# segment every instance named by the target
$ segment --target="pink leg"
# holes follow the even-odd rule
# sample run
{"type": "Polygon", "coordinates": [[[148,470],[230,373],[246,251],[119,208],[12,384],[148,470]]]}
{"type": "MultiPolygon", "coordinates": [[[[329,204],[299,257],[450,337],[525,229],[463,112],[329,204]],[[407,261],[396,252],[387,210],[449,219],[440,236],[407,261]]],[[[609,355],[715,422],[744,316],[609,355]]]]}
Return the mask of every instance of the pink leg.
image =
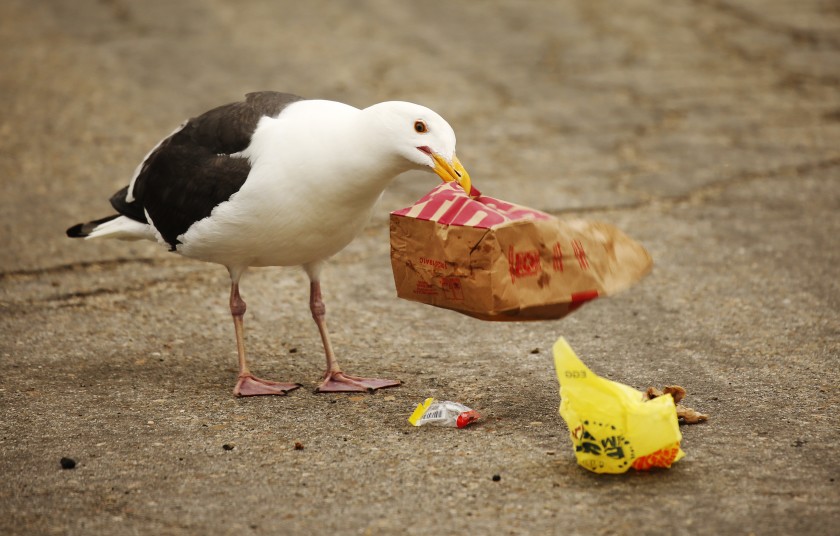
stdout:
{"type": "Polygon", "coordinates": [[[232,282],[230,301],[230,309],[233,317],[236,337],[239,365],[239,374],[237,383],[233,391],[236,396],[279,395],[284,395],[289,391],[301,386],[295,383],[281,383],[261,379],[252,375],[246,363],[243,333],[243,318],[246,308],[245,302],[241,299],[237,282],[232,282]]]}
{"type": "Polygon", "coordinates": [[[392,380],[351,376],[341,372],[331,346],[325,320],[326,309],[322,299],[319,281],[312,281],[310,285],[310,307],[312,314],[320,333],[326,354],[326,369],[321,383],[315,392],[372,392],[380,388],[395,387],[402,383],[398,380],[392,380]]]}

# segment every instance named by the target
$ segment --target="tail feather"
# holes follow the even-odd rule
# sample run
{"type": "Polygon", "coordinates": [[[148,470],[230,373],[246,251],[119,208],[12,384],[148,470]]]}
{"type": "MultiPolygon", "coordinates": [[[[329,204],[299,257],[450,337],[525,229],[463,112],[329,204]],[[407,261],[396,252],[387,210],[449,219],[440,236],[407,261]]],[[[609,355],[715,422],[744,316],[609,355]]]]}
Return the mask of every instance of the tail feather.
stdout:
{"type": "Polygon", "coordinates": [[[155,240],[154,232],[150,225],[122,215],[117,214],[100,219],[85,223],[80,223],[69,228],[66,232],[68,237],[92,239],[97,238],[113,238],[125,240],[138,240],[142,239],[155,240]]]}
{"type": "Polygon", "coordinates": [[[112,221],[120,216],[116,214],[104,218],[84,223],[77,224],[67,229],[66,233],[68,237],[75,238],[85,238],[89,236],[98,225],[112,221]]]}

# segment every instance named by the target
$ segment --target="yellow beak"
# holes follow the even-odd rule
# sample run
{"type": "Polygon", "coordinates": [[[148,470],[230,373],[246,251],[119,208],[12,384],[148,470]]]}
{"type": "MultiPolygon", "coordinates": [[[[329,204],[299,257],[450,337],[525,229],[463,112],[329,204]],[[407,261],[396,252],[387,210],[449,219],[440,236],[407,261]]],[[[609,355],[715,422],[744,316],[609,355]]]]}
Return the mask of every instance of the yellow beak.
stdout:
{"type": "Polygon", "coordinates": [[[432,156],[435,163],[434,172],[445,182],[450,182],[455,181],[462,187],[467,194],[470,194],[472,186],[470,176],[456,156],[454,154],[451,163],[435,152],[432,156]]]}

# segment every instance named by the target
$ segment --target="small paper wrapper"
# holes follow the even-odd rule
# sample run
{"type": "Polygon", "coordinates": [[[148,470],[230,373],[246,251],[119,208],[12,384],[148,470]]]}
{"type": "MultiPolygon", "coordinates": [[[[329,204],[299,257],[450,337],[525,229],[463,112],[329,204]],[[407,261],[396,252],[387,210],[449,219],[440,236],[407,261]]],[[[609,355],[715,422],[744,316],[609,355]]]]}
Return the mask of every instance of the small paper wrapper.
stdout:
{"type": "Polygon", "coordinates": [[[428,424],[452,427],[463,428],[479,419],[479,414],[474,410],[458,402],[446,401],[439,402],[432,398],[427,398],[424,402],[418,405],[407,421],[414,426],[422,426],[428,424]]]}

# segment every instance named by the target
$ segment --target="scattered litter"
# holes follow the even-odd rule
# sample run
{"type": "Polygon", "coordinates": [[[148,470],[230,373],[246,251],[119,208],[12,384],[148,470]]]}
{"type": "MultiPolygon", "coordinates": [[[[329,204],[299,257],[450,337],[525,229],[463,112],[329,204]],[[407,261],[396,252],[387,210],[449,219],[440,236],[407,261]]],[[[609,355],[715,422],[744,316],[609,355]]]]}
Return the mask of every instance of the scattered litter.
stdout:
{"type": "Polygon", "coordinates": [[[498,482],[501,480],[501,476],[498,474],[494,474],[492,477],[492,481],[497,482],[498,482]]]}
{"type": "Polygon", "coordinates": [[[303,450],[304,448],[304,446],[302,442],[297,441],[294,445],[294,450],[303,450]]]}
{"type": "Polygon", "coordinates": [[[650,386],[644,394],[644,400],[650,400],[667,394],[671,395],[676,406],[677,417],[681,423],[690,424],[695,424],[708,421],[708,415],[700,413],[691,408],[680,404],[680,403],[686,395],[686,390],[680,386],[667,386],[662,390],[650,386]]]}
{"type": "Polygon", "coordinates": [[[669,467],[685,455],[680,447],[681,435],[673,397],[664,395],[650,400],[641,392],[628,386],[597,376],[582,363],[562,336],[555,344],[553,350],[557,375],[560,385],[561,402],[559,411],[569,428],[578,465],[597,473],[624,473],[631,467],[637,470],[645,470],[654,467],[669,467]]]}
{"type": "Polygon", "coordinates": [[[414,426],[421,426],[427,424],[431,424],[441,426],[463,428],[475,421],[480,417],[476,411],[458,402],[446,401],[439,402],[432,398],[427,398],[424,402],[418,405],[408,420],[414,426]]]}
{"type": "Polygon", "coordinates": [[[222,445],[222,448],[227,451],[233,450],[235,447],[235,445],[233,444],[227,444],[227,443],[222,445]]]}
{"type": "Polygon", "coordinates": [[[60,464],[63,469],[74,469],[76,466],[76,462],[74,459],[66,457],[62,457],[60,460],[60,464]]]}

